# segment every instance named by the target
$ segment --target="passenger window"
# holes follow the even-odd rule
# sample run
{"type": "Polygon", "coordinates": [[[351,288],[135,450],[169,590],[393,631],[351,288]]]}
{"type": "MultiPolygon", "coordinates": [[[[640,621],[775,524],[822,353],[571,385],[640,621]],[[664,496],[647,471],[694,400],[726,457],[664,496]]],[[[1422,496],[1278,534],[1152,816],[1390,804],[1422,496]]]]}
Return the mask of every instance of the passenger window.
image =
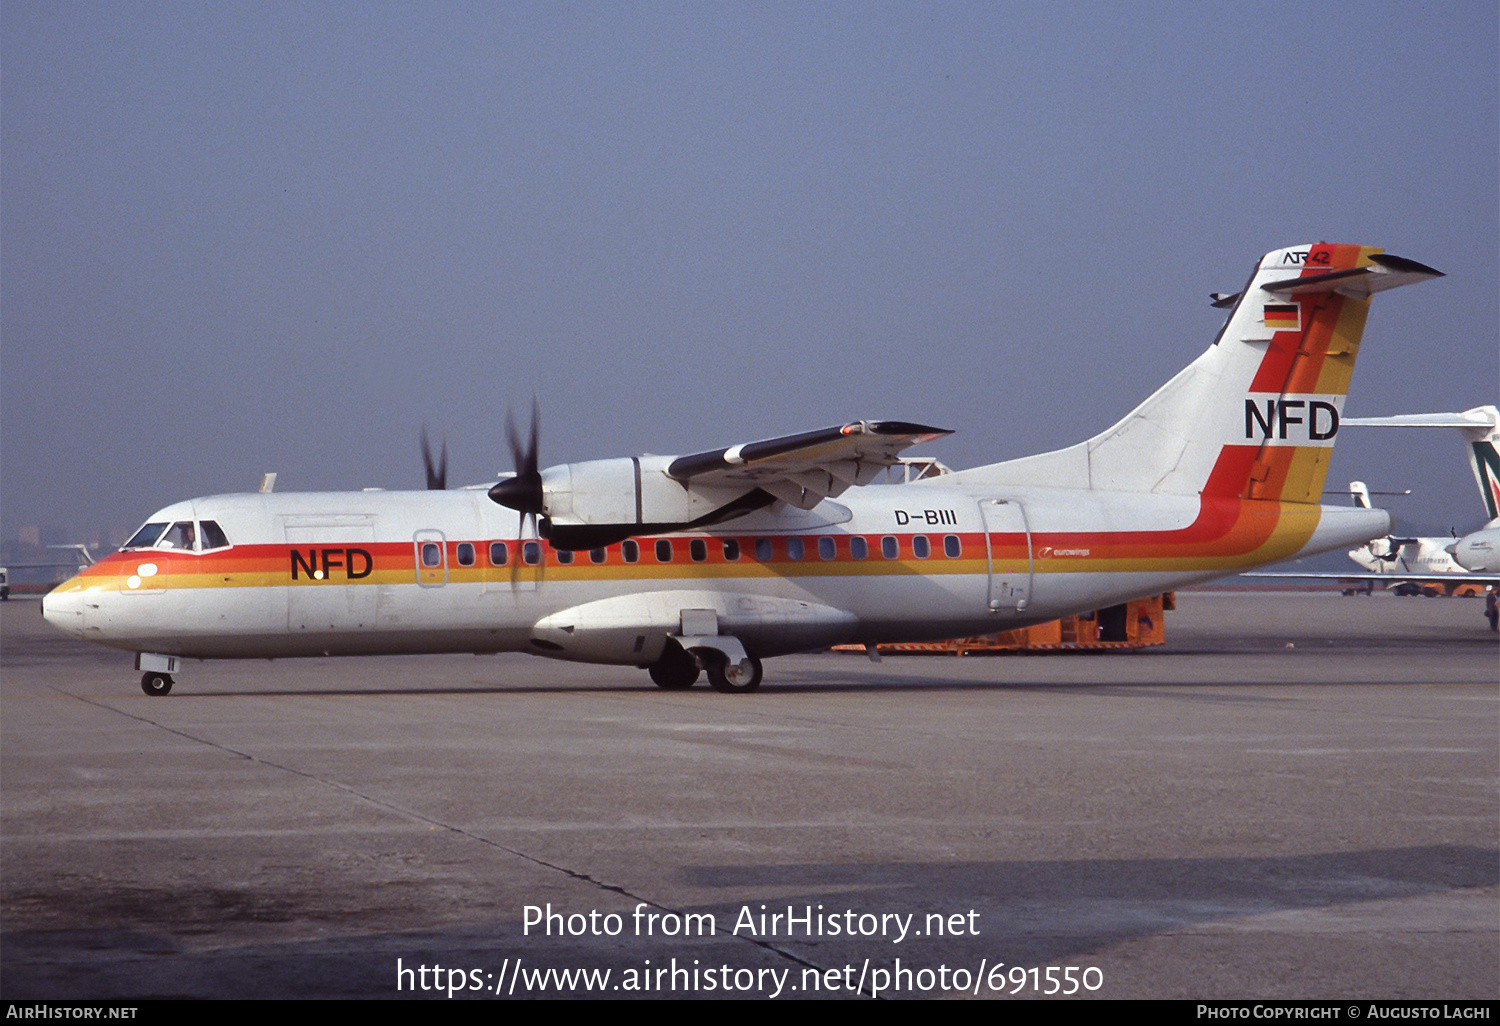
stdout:
{"type": "Polygon", "coordinates": [[[757,560],[764,562],[769,562],[772,558],[773,553],[771,539],[763,538],[757,538],[754,542],[754,553],[757,560]]]}
{"type": "Polygon", "coordinates": [[[421,557],[423,566],[427,568],[436,568],[442,566],[442,552],[439,544],[432,542],[424,542],[421,546],[421,557]]]}
{"type": "Polygon", "coordinates": [[[593,548],[589,553],[591,562],[595,564],[604,564],[607,554],[606,549],[602,548],[593,548]]]}
{"type": "Polygon", "coordinates": [[[820,557],[824,560],[835,560],[837,553],[835,540],[830,536],[821,536],[818,542],[818,549],[820,557]]]}
{"type": "Polygon", "coordinates": [[[672,561],[672,543],[666,539],[659,539],[655,544],[655,555],[658,562],[664,563],[672,561]]]}
{"type": "Polygon", "coordinates": [[[622,545],[622,556],[625,562],[631,564],[638,562],[639,558],[639,543],[633,539],[624,541],[622,545]]]}
{"type": "Polygon", "coordinates": [[[944,550],[946,555],[950,558],[958,558],[961,554],[962,549],[960,541],[958,537],[954,535],[949,535],[944,537],[944,550]]]}
{"type": "Polygon", "coordinates": [[[802,560],[805,550],[803,540],[798,537],[792,537],[787,539],[787,555],[790,560],[802,560]]]}
{"type": "Polygon", "coordinates": [[[158,548],[191,551],[196,550],[196,534],[192,522],[175,522],[157,544],[158,548]]]}
{"type": "Polygon", "coordinates": [[[740,557],[740,546],[737,540],[733,539],[725,539],[722,543],[723,558],[727,561],[737,561],[740,557]]]}
{"type": "Polygon", "coordinates": [[[491,564],[496,567],[505,566],[508,561],[508,546],[502,542],[492,542],[489,547],[489,556],[491,564]]]}
{"type": "Polygon", "coordinates": [[[542,555],[541,544],[536,541],[525,541],[522,546],[522,552],[523,562],[527,565],[536,565],[540,563],[542,555]]]}
{"type": "Polygon", "coordinates": [[[927,559],[930,555],[931,549],[930,542],[927,536],[919,535],[913,537],[912,541],[912,545],[915,556],[921,559],[927,559]]]}
{"type": "Polygon", "coordinates": [[[707,556],[707,550],[706,541],[702,539],[692,539],[689,546],[691,559],[696,562],[702,562],[706,560],[707,556]]]}
{"type": "Polygon", "coordinates": [[[203,549],[207,550],[228,547],[230,543],[222,530],[215,521],[207,520],[200,523],[201,542],[203,549]]]}
{"type": "Polygon", "coordinates": [[[458,564],[465,567],[473,566],[476,561],[476,552],[473,543],[461,543],[457,545],[456,556],[458,564]]]}
{"type": "Polygon", "coordinates": [[[168,526],[168,521],[147,523],[122,547],[126,549],[152,547],[168,526]]]}
{"type": "Polygon", "coordinates": [[[881,549],[884,559],[893,560],[899,557],[899,545],[897,539],[892,536],[884,536],[881,541],[881,549]]]}
{"type": "Polygon", "coordinates": [[[573,563],[574,559],[574,552],[570,550],[555,550],[557,563],[561,565],[569,565],[573,563]]]}
{"type": "Polygon", "coordinates": [[[861,536],[853,536],[849,539],[850,553],[852,558],[856,560],[863,560],[867,558],[868,552],[868,545],[866,539],[861,536]]]}

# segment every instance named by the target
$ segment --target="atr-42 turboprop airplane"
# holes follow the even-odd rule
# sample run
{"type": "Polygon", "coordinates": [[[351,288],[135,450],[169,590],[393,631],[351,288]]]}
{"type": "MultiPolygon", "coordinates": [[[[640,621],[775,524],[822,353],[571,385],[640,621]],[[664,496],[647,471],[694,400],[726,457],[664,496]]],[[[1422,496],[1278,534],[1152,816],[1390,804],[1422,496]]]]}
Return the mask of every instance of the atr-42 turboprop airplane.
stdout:
{"type": "Polygon", "coordinates": [[[866,421],[681,456],[629,457],[538,468],[535,412],[527,446],[510,430],[516,473],[485,489],[219,495],[176,503],[156,512],[123,549],[86,569],[45,597],[44,616],[80,638],[136,652],[147,694],[169,692],[182,658],[250,658],[398,653],[522,651],[551,658],[642,667],[664,689],[690,688],[703,670],[720,692],[756,689],[764,658],[838,644],[951,638],[1034,624],[1303,555],[1346,547],[1389,532],[1385,511],[1318,504],[1372,295],[1441,275],[1427,266],[1365,247],[1319,243],[1275,250],[1259,261],[1242,293],[1213,298],[1231,312],[1211,346],[1118,424],[1070,448],[900,485],[872,484],[909,446],[949,432],[908,422],[866,421]]]}

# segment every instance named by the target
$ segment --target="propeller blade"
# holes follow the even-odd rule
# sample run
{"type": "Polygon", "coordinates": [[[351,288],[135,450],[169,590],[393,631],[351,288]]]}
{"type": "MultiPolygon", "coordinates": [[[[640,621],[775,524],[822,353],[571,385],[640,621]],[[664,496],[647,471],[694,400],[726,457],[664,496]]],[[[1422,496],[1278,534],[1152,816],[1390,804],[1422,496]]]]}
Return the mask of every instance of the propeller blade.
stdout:
{"type": "Polygon", "coordinates": [[[527,453],[526,472],[531,476],[540,480],[539,467],[539,401],[534,395],[533,399],[529,441],[527,453]]]}
{"type": "MultiPolygon", "coordinates": [[[[501,479],[487,493],[491,501],[519,512],[516,557],[511,563],[511,581],[513,589],[517,586],[528,542],[533,541],[540,547],[542,534],[540,521],[544,511],[545,493],[539,465],[539,401],[534,397],[528,438],[523,446],[512,411],[506,412],[506,434],[514,469],[513,476],[501,479]]],[[[538,586],[545,576],[545,552],[536,566],[538,586]]]]}
{"type": "Polygon", "coordinates": [[[511,411],[507,411],[506,431],[515,470],[514,476],[500,481],[489,489],[488,494],[492,501],[522,513],[538,516],[543,512],[544,494],[539,465],[539,403],[534,399],[529,438],[524,448],[511,411]]]}
{"type": "Polygon", "coordinates": [[[428,490],[446,490],[448,455],[445,435],[442,444],[440,458],[435,464],[425,424],[421,431],[420,444],[426,476],[426,486],[428,490]]]}

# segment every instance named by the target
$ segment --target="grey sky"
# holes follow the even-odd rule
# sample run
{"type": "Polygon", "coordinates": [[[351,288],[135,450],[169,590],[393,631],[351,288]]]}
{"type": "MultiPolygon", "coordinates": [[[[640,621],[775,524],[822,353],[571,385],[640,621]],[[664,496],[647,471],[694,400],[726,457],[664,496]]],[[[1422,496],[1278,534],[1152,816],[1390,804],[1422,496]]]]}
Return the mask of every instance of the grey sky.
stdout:
{"type": "MultiPolygon", "coordinates": [[[[5,3],[0,13],[0,518],[5,536],[30,523],[73,534],[135,525],[159,505],[195,495],[249,489],[275,469],[282,489],[421,486],[418,428],[449,436],[456,482],[481,482],[505,467],[504,409],[543,404],[543,462],[700,449],[862,417],[914,418],[960,431],[927,451],[962,467],[1069,444],[1111,423],[1204,348],[1221,322],[1206,294],[1238,289],[1262,251],[1322,239],[1379,246],[1447,271],[1447,279],[1377,298],[1347,411],[1365,415],[1467,408],[1499,398],[1500,15],[1495,4],[497,4],[5,3]]],[[[1455,438],[1352,430],[1342,436],[1330,480],[1418,488],[1397,516],[1473,527],[1479,503],[1455,438]]]]}

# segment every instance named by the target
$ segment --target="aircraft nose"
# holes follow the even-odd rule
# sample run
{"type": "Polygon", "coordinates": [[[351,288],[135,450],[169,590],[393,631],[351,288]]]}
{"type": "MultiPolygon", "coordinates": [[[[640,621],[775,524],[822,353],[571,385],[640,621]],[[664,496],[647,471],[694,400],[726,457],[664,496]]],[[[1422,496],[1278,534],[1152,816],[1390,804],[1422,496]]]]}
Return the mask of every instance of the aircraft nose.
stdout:
{"type": "Polygon", "coordinates": [[[69,633],[81,633],[84,626],[84,604],[82,592],[67,590],[69,584],[65,583],[44,596],[42,602],[42,614],[45,620],[54,626],[69,633]]]}

